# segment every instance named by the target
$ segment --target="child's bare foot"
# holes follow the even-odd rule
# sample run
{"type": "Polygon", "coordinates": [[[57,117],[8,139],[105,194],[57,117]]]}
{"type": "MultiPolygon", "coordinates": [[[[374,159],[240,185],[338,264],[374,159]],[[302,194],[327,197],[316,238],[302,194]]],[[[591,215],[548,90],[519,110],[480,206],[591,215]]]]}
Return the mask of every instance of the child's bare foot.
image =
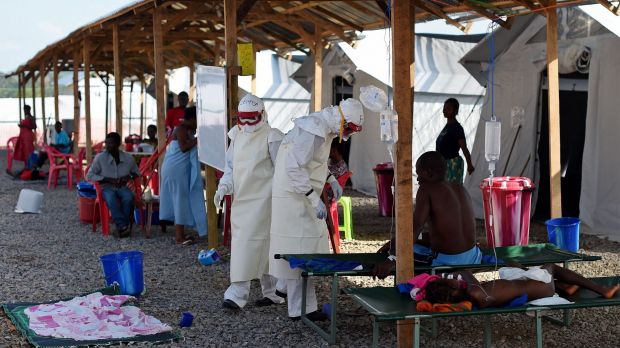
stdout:
{"type": "Polygon", "coordinates": [[[571,295],[575,294],[579,288],[579,286],[575,285],[569,285],[565,287],[564,286],[563,290],[566,294],[571,295]]]}
{"type": "Polygon", "coordinates": [[[607,291],[605,291],[602,293],[601,294],[604,298],[609,299],[613,298],[620,288],[620,284],[615,284],[617,285],[606,287],[603,288],[607,291]]]}

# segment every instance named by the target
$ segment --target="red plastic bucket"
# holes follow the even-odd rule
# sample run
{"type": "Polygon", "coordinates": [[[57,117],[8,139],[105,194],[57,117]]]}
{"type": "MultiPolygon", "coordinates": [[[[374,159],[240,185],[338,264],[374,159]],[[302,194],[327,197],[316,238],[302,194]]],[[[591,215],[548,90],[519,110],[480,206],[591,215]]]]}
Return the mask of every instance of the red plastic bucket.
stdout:
{"type": "Polygon", "coordinates": [[[394,174],[393,163],[381,163],[376,165],[373,169],[375,176],[377,195],[380,216],[392,216],[393,210],[393,196],[392,189],[394,174]]]}
{"type": "Polygon", "coordinates": [[[524,177],[497,177],[492,179],[492,185],[490,185],[490,179],[484,179],[480,186],[483,196],[483,203],[485,218],[485,227],[487,239],[487,246],[500,246],[527,245],[529,241],[530,211],[531,209],[531,196],[534,186],[531,179],[524,177]]]}
{"type": "Polygon", "coordinates": [[[94,209],[95,199],[86,197],[79,197],[79,217],[80,221],[87,223],[92,223],[94,216],[94,209]]]}

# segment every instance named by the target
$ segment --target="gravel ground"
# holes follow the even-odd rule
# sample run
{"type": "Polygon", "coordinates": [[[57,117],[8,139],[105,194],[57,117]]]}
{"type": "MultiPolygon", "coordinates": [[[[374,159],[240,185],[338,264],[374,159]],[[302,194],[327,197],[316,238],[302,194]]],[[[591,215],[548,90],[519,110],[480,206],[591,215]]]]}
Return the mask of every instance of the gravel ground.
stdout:
{"type": "MultiPolygon", "coordinates": [[[[110,252],[136,249],[144,251],[144,270],[147,293],[139,300],[139,306],[147,313],[175,326],[182,312],[189,311],[195,315],[194,326],[180,330],[185,340],[169,345],[176,347],[279,346],[320,347],[328,345],[300,322],[291,322],[287,317],[286,305],[258,309],[251,303],[261,296],[258,282],[253,283],[250,303],[242,312],[234,314],[221,309],[222,297],[228,283],[227,251],[220,248],[224,261],[211,266],[201,266],[196,259],[197,253],[207,245],[176,246],[171,233],[154,232],[154,238],[146,240],[138,231],[131,239],[117,239],[92,232],[91,227],[78,221],[76,192],[60,186],[48,191],[44,182],[20,182],[5,174],[6,155],[0,151],[0,246],[2,253],[0,260],[0,279],[4,280],[0,292],[0,303],[22,301],[42,301],[73,296],[105,285],[98,257],[110,252]],[[43,213],[38,215],[12,213],[20,192],[24,187],[44,192],[43,213]]],[[[546,347],[575,347],[589,345],[600,347],[617,347],[620,337],[620,307],[577,310],[574,322],[568,327],[560,327],[544,322],[544,341],[546,347]]],[[[379,217],[376,200],[348,190],[353,199],[354,241],[343,241],[342,252],[373,252],[389,238],[392,222],[390,218],[379,217]]],[[[482,322],[480,317],[448,318],[440,321],[440,338],[422,337],[422,345],[428,347],[482,346],[482,322]]],[[[581,252],[602,256],[602,261],[576,264],[573,268],[587,276],[620,275],[620,244],[582,234],[581,252]]],[[[494,344],[498,347],[529,347],[534,345],[534,320],[522,314],[500,315],[493,318],[494,344]]],[[[357,307],[344,296],[340,295],[339,345],[343,347],[362,347],[371,345],[371,318],[365,315],[356,316],[357,307]]],[[[26,341],[14,329],[5,315],[0,314],[0,347],[27,346],[26,341]]],[[[362,277],[349,277],[341,281],[341,287],[391,285],[394,280],[376,281],[362,277]]],[[[396,338],[394,323],[381,328],[381,346],[395,346],[396,338]]],[[[531,229],[530,242],[546,242],[545,225],[535,222],[531,229]]],[[[329,283],[321,278],[316,284],[320,304],[328,301],[329,283]]],[[[484,242],[483,223],[478,221],[479,241],[484,242]]],[[[481,279],[490,279],[494,273],[480,274],[481,279]]]]}

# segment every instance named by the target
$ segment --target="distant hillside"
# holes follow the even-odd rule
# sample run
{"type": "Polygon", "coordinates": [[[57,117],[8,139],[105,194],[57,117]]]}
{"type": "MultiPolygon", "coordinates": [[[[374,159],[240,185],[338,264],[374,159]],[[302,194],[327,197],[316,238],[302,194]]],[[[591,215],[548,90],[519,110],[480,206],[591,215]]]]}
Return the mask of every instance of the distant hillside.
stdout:
{"type": "MultiPolygon", "coordinates": [[[[12,76],[6,79],[4,73],[0,73],[0,98],[18,98],[18,80],[17,76],[12,76]]],[[[45,96],[53,96],[53,81],[52,76],[54,75],[50,73],[46,76],[45,83],[45,96]]],[[[67,87],[59,86],[59,94],[62,95],[72,94],[72,90],[71,86],[67,87]]],[[[32,83],[33,82],[29,81],[26,87],[26,97],[31,97],[32,93],[32,83]]],[[[40,82],[38,79],[36,82],[35,91],[36,97],[40,97],[40,82]]]]}

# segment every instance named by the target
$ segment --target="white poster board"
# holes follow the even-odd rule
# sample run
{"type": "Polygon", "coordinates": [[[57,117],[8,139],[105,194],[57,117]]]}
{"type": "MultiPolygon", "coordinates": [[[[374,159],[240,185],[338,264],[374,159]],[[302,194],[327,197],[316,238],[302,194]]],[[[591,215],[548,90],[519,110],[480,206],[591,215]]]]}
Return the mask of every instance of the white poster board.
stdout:
{"type": "Polygon", "coordinates": [[[226,73],[225,68],[209,66],[196,65],[196,98],[197,120],[198,155],[201,162],[217,169],[223,171],[225,166],[225,154],[227,146],[227,116],[226,73]]]}

